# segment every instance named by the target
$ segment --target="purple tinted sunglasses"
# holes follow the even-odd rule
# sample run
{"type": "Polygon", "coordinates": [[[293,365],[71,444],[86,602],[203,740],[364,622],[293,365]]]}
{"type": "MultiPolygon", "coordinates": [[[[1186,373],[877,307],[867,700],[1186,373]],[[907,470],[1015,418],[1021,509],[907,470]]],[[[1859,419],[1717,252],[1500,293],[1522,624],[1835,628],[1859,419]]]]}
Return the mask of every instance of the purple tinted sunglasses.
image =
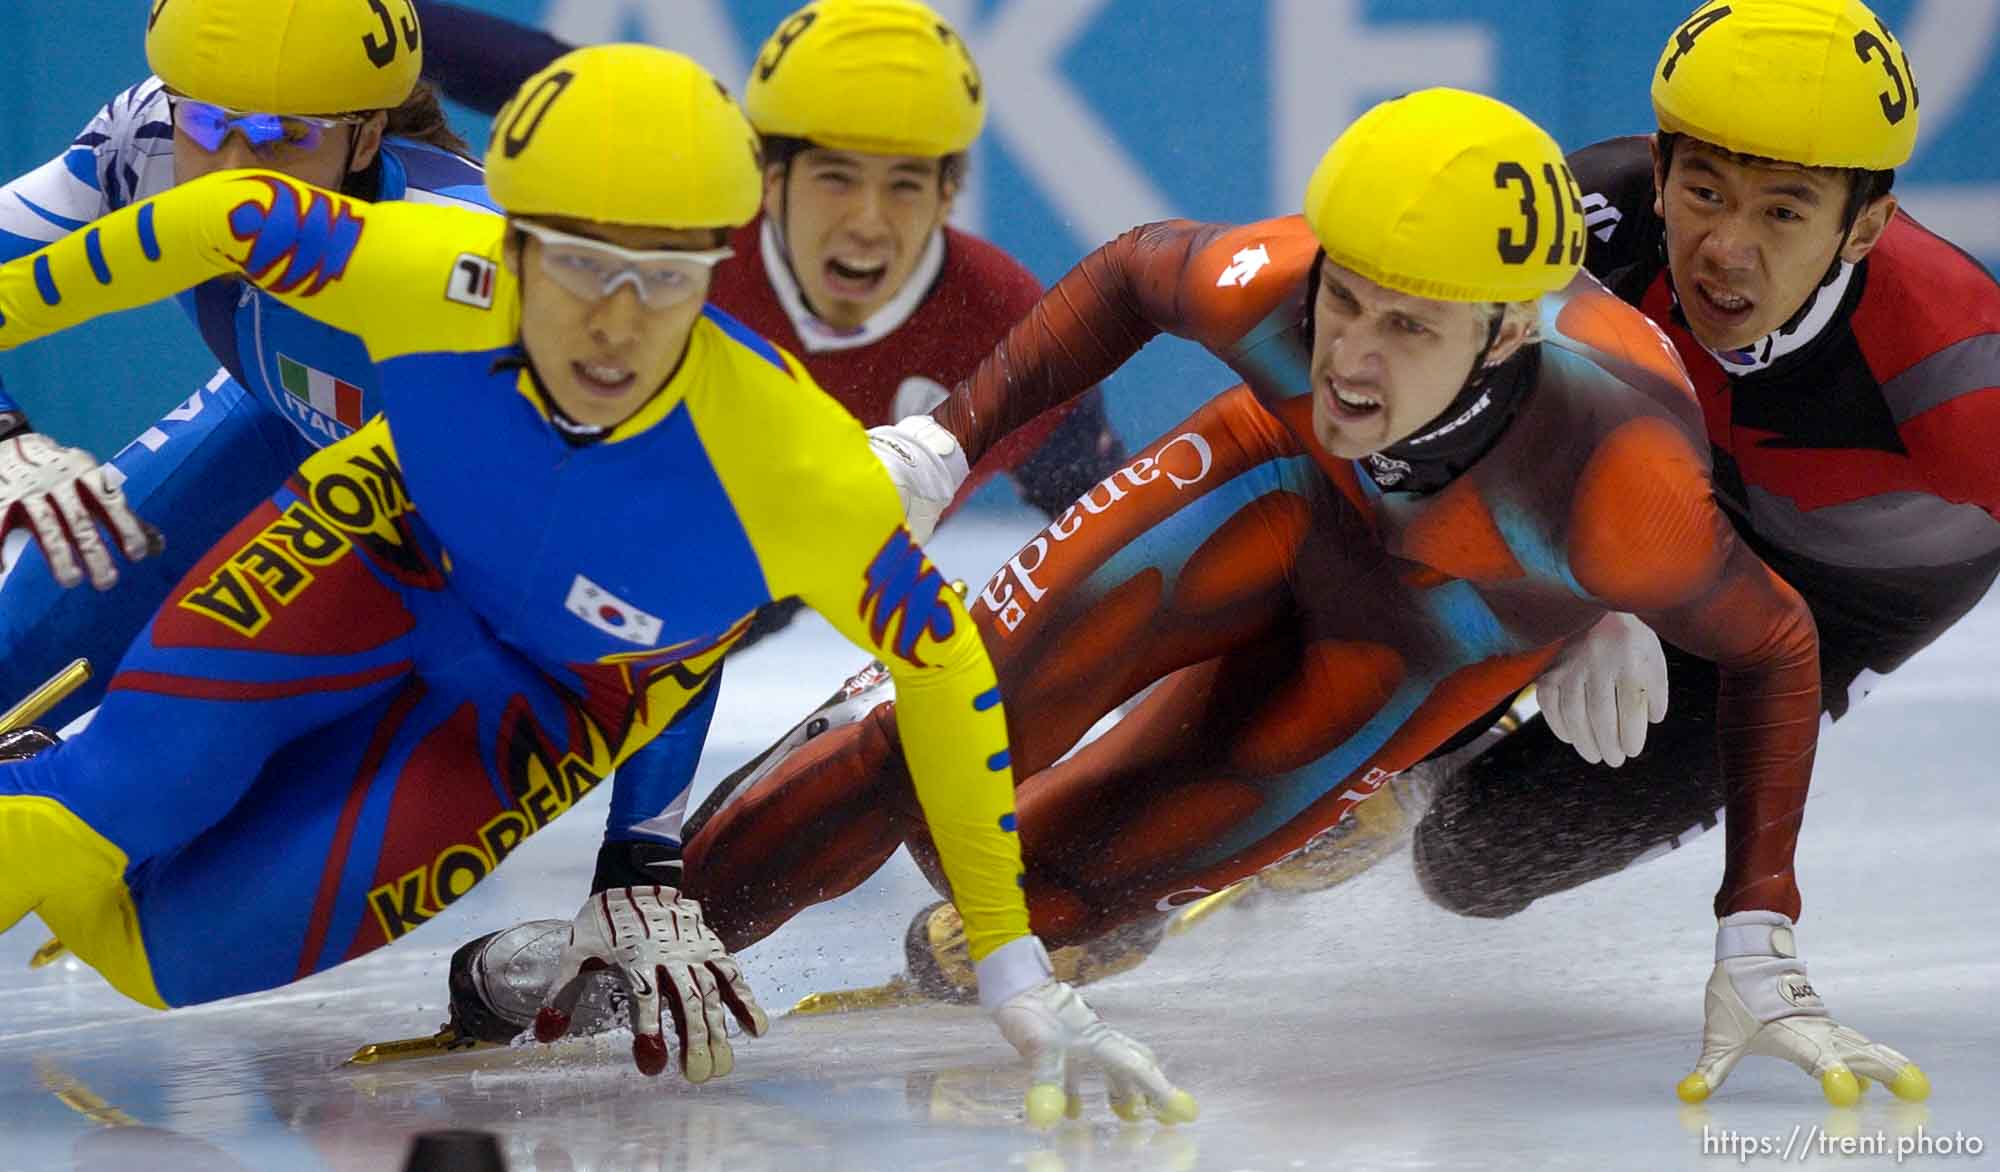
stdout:
{"type": "Polygon", "coordinates": [[[362,119],[352,116],[323,117],[246,112],[175,95],[170,98],[174,124],[177,130],[208,152],[218,151],[232,132],[240,134],[251,148],[259,153],[281,146],[302,151],[312,150],[320,144],[327,132],[338,126],[358,124],[362,119]]]}

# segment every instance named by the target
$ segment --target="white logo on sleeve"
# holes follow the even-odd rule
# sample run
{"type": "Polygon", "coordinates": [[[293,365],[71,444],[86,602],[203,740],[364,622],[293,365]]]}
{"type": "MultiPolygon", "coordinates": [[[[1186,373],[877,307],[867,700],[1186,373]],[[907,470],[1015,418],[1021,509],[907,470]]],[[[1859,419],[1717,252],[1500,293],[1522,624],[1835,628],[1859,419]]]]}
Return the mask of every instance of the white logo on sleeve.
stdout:
{"type": "Polygon", "coordinates": [[[1233,286],[1246,287],[1271,260],[1266,245],[1260,243],[1253,247],[1243,249],[1234,254],[1231,264],[1221,272],[1216,282],[1218,288],[1233,286]]]}
{"type": "Polygon", "coordinates": [[[579,574],[575,579],[567,595],[565,606],[569,612],[605,634],[636,645],[650,647],[657,644],[662,628],[662,620],[626,602],[579,574]]]}
{"type": "Polygon", "coordinates": [[[461,253],[456,259],[448,281],[446,295],[449,300],[481,309],[490,309],[493,304],[497,265],[490,259],[471,253],[461,253]]]}
{"type": "Polygon", "coordinates": [[[1602,241],[1610,241],[1623,217],[1622,212],[1614,206],[1600,193],[1593,192],[1585,195],[1581,203],[1585,211],[1585,223],[1587,228],[1602,241]]]}

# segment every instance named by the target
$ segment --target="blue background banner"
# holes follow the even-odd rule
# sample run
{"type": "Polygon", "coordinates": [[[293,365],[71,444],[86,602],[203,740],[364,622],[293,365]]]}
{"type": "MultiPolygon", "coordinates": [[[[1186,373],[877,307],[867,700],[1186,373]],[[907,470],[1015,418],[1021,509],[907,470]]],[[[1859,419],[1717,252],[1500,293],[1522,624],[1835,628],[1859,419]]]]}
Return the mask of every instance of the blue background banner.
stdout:
{"type": "MultiPolygon", "coordinates": [[[[1658,51],[1692,0],[1198,0],[938,0],[977,54],[991,94],[991,114],[956,218],[1010,250],[1046,281],[1058,277],[1084,252],[1135,223],[1173,215],[1241,222],[1292,210],[1313,163],[1338,130],[1375,100],[1427,84],[1451,84],[1490,92],[1525,109],[1569,147],[1652,128],[1646,89],[1658,51]]],[[[1921,85],[1923,123],[1918,153],[1896,188],[1913,213],[1992,267],[2000,264],[2000,131],[1987,113],[2000,105],[2000,3],[1995,0],[1874,0],[1876,9],[1902,37],[1921,85]]],[[[107,454],[197,387],[214,367],[178,310],[164,306],[129,314],[0,358],[0,375],[42,428],[107,454]]],[[[0,166],[17,175],[58,154],[104,101],[145,74],[141,0],[71,0],[36,6],[14,33],[12,81],[0,95],[0,166]]],[[[485,10],[538,24],[572,40],[639,39],[696,55],[732,84],[745,76],[761,39],[795,5],[793,0],[479,0],[485,10]]],[[[1144,442],[1226,383],[1223,368],[1179,345],[1158,342],[1110,384],[1111,410],[1130,443],[1144,442]]],[[[485,121],[457,112],[463,133],[483,143],[485,121]]]]}

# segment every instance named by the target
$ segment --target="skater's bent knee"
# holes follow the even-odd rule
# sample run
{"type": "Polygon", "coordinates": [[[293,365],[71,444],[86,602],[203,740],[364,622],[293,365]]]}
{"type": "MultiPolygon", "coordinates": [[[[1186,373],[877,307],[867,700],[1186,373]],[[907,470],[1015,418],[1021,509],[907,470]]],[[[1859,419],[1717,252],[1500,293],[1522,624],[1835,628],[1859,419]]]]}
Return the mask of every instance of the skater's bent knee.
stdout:
{"type": "Polygon", "coordinates": [[[1411,858],[1418,882],[1427,897],[1438,907],[1460,916],[1495,919],[1506,918],[1526,908],[1536,897],[1504,882],[1498,882],[1462,857],[1462,852],[1454,850],[1447,836],[1437,832],[1428,821],[1419,824],[1412,841],[1411,858]]]}

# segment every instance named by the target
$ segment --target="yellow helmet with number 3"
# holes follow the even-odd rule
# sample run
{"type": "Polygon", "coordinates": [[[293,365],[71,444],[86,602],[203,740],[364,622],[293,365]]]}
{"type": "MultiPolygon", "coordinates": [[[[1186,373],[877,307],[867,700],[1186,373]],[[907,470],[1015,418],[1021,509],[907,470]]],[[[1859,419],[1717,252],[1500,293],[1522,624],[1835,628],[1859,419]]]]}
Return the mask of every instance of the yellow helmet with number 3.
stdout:
{"type": "Polygon", "coordinates": [[[1661,130],[1689,135],[1733,152],[1808,166],[1889,170],[1905,164],[1912,155],[1919,125],[1917,84],[1904,49],[1878,16],[1860,0],[1710,0],[1695,11],[1670,37],[1655,70],[1651,95],[1661,130]]]}
{"type": "Polygon", "coordinates": [[[418,82],[422,63],[422,38],[413,0],[151,0],[146,40],[149,67],[177,94],[234,109],[278,114],[323,115],[392,109],[406,101],[418,82]]]}
{"type": "Polygon", "coordinates": [[[818,0],[794,12],[764,44],[753,67],[745,98],[750,118],[761,134],[805,139],[825,147],[878,154],[940,157],[965,151],[979,136],[985,117],[984,83],[965,43],[940,15],[915,0],[818,0]]]}
{"type": "Polygon", "coordinates": [[[1462,302],[1522,302],[1565,287],[1582,267],[1585,225],[1580,190],[1556,142],[1531,119],[1496,99],[1455,89],[1433,88],[1381,103],[1358,118],[1327,150],[1308,183],[1303,214],[1330,260],[1375,283],[1416,296],[1462,302]]]}
{"type": "Polygon", "coordinates": [[[526,81],[495,117],[485,163],[487,191],[511,215],[558,215],[600,223],[688,229],[737,227],[755,217],[761,201],[761,170],[755,133],[728,91],[703,67],[681,54],[647,45],[611,44],[576,49],[552,62],[526,81]]]}

